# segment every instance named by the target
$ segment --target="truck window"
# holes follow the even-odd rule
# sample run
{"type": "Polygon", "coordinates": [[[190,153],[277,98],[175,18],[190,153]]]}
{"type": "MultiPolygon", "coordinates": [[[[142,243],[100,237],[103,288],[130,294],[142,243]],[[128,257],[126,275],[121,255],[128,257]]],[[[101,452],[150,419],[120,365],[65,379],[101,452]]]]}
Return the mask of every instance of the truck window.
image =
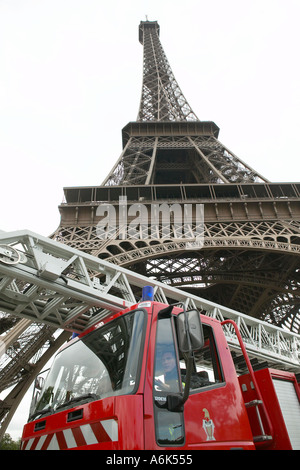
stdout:
{"type": "Polygon", "coordinates": [[[56,357],[47,377],[38,401],[31,414],[37,418],[39,410],[43,413],[49,409],[50,414],[84,400],[90,401],[103,398],[108,396],[134,393],[138,382],[142,354],[143,338],[145,319],[145,311],[135,311],[119,317],[88,334],[61,351],[56,357]]]}
{"type": "Polygon", "coordinates": [[[175,349],[173,320],[168,318],[158,320],[157,327],[154,380],[153,391],[156,440],[159,445],[179,445],[184,443],[184,432],[183,413],[170,411],[165,407],[168,393],[179,393],[182,391],[178,363],[177,347],[175,349]]]}
{"type": "MultiPolygon", "coordinates": [[[[190,391],[222,383],[224,380],[213,334],[212,328],[207,325],[203,325],[204,338],[205,342],[202,349],[194,353],[194,368],[191,379],[190,391]]],[[[183,356],[180,359],[180,369],[182,382],[185,383],[186,367],[186,362],[183,356]]]]}

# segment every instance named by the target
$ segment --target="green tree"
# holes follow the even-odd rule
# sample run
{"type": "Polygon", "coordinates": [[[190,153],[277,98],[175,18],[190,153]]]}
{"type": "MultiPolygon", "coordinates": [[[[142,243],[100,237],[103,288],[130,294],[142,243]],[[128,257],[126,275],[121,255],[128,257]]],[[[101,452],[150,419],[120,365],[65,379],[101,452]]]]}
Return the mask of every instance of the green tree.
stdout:
{"type": "Polygon", "coordinates": [[[20,438],[18,441],[14,441],[11,436],[7,433],[5,433],[0,443],[0,450],[20,450],[20,438]]]}

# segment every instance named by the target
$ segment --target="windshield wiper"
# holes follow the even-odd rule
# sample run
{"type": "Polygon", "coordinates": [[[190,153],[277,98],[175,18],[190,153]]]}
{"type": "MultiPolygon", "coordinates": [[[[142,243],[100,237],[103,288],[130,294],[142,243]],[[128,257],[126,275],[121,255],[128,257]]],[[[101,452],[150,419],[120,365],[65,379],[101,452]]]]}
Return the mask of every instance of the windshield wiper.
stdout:
{"type": "Polygon", "coordinates": [[[40,415],[41,416],[48,413],[52,413],[54,412],[53,408],[49,405],[46,409],[40,410],[35,412],[29,416],[29,420],[31,420],[40,415]]]}
{"type": "Polygon", "coordinates": [[[96,394],[90,393],[86,393],[88,394],[84,394],[77,397],[72,398],[69,400],[57,406],[55,410],[56,411],[61,408],[63,408],[72,404],[76,402],[81,401],[87,399],[96,400],[100,398],[100,396],[96,394]]]}

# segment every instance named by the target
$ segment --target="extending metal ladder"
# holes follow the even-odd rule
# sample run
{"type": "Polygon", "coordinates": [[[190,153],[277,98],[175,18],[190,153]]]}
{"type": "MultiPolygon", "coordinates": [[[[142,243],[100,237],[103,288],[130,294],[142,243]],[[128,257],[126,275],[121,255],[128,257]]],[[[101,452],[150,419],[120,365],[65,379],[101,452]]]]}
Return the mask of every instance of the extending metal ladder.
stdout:
{"type": "MultiPolygon", "coordinates": [[[[7,233],[0,231],[0,310],[34,322],[42,322],[57,328],[79,333],[85,331],[105,317],[141,301],[141,291],[144,286],[149,285],[154,288],[154,300],[168,304],[181,301],[189,308],[197,308],[201,313],[222,321],[230,319],[237,323],[250,358],[268,362],[269,366],[296,372],[300,372],[300,336],[249,316],[222,306],[133,272],[32,232],[26,230],[7,233]]],[[[234,329],[230,324],[225,324],[224,331],[231,350],[240,351],[239,345],[234,329]]]]}

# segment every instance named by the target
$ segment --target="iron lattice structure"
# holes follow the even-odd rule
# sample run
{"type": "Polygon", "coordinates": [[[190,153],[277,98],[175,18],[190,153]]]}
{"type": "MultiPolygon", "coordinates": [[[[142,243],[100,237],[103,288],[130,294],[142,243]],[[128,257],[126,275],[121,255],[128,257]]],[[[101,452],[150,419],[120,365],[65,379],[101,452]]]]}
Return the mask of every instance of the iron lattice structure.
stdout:
{"type": "Polygon", "coordinates": [[[139,29],[139,40],[144,49],[143,76],[142,94],[138,116],[137,121],[197,121],[198,119],[185,98],[175,78],[159,39],[159,25],[155,22],[141,22],[139,29]]]}
{"type": "MultiPolygon", "coordinates": [[[[129,123],[122,129],[123,151],[109,174],[100,186],[64,188],[64,201],[59,208],[61,215],[60,225],[51,237],[80,250],[189,292],[252,316],[286,328],[296,333],[300,332],[299,260],[300,250],[300,183],[271,183],[239,158],[219,141],[219,127],[213,122],[199,120],[184,96],[174,76],[159,39],[159,24],[155,21],[142,21],[139,26],[139,39],[143,47],[143,79],[141,99],[137,120],[129,123]],[[186,241],[179,237],[175,223],[171,219],[171,230],[166,238],[161,224],[156,224],[156,237],[130,237],[122,225],[112,238],[108,229],[106,239],[98,237],[97,225],[101,219],[97,212],[100,205],[107,204],[115,208],[116,214],[120,217],[120,201],[125,199],[127,206],[141,203],[148,208],[156,204],[204,204],[204,246],[200,249],[186,249],[186,241]]],[[[21,398],[36,374],[67,337],[67,331],[55,338],[53,328],[32,323],[27,320],[18,320],[11,315],[3,314],[0,319],[1,339],[6,348],[1,365],[4,389],[9,386],[14,388],[0,405],[0,415],[3,433],[21,398]]],[[[195,231],[196,219],[189,226],[192,235],[195,231]]]]}

